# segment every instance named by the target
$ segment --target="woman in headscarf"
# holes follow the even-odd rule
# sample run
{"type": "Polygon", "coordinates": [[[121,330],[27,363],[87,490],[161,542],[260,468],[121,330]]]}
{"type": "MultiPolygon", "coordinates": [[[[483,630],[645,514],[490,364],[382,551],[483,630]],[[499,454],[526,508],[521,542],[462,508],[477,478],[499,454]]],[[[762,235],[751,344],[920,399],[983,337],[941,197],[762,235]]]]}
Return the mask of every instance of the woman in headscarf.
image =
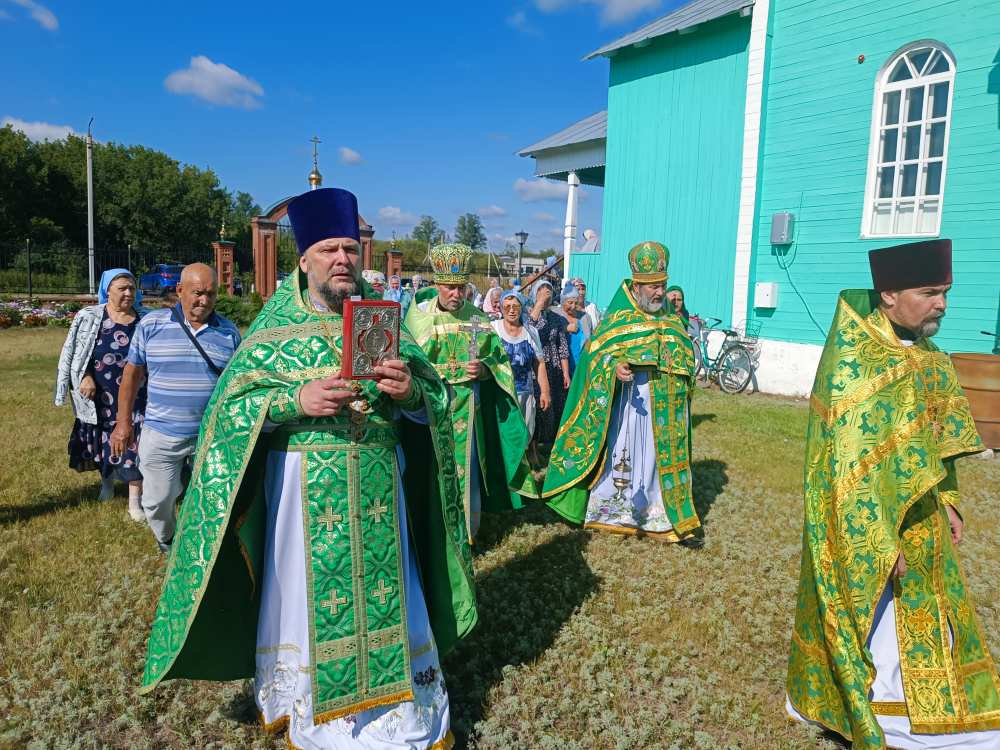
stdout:
{"type": "Polygon", "coordinates": [[[501,293],[502,291],[498,285],[490,288],[485,293],[481,309],[493,320],[499,319],[501,315],[500,304],[501,293]]]}
{"type": "Polygon", "coordinates": [[[543,279],[535,287],[535,299],[525,316],[525,323],[536,330],[541,344],[550,393],[551,407],[537,415],[534,435],[537,446],[547,448],[554,442],[562,415],[571,378],[569,367],[570,350],[566,319],[555,313],[551,306],[553,294],[552,283],[543,279]]]}
{"type": "Polygon", "coordinates": [[[679,285],[674,285],[667,288],[666,293],[667,298],[674,311],[682,320],[688,332],[692,339],[698,339],[701,328],[701,320],[696,316],[691,315],[686,307],[684,291],[679,285]]]}
{"type": "Polygon", "coordinates": [[[477,286],[473,282],[468,282],[465,295],[466,301],[475,307],[480,308],[483,302],[483,295],[478,290],[477,286]]]}
{"type": "Polygon", "coordinates": [[[569,336],[570,359],[569,366],[571,377],[582,353],[586,342],[593,330],[590,318],[579,306],[579,292],[577,288],[571,281],[567,281],[560,295],[560,306],[554,309],[555,313],[563,317],[567,322],[567,332],[569,336]]]}
{"type": "Polygon", "coordinates": [[[686,328],[689,324],[690,315],[686,307],[683,289],[677,285],[673,285],[667,288],[666,293],[667,297],[671,304],[675,313],[680,316],[686,328]]]}
{"type": "Polygon", "coordinates": [[[103,480],[99,500],[108,500],[113,496],[115,479],[129,483],[129,516],[137,521],[146,520],[141,506],[142,478],[138,465],[137,448],[146,400],[145,385],[137,393],[133,415],[133,440],[123,455],[111,456],[110,436],[116,424],[119,388],[136,324],[144,311],[139,305],[142,296],[134,277],[127,269],[106,270],[101,277],[97,304],[82,309],[75,316],[61,352],[57,373],[55,405],[62,405],[70,392],[75,419],[68,446],[70,467],[78,471],[98,470],[103,480]]]}
{"type": "Polygon", "coordinates": [[[502,317],[491,324],[500,338],[512,367],[518,403],[530,435],[534,433],[536,406],[544,412],[550,408],[550,389],[540,341],[536,329],[525,325],[524,300],[519,293],[511,290],[504,293],[501,298],[502,317]],[[536,382],[539,390],[539,395],[536,402],[536,382]]]}

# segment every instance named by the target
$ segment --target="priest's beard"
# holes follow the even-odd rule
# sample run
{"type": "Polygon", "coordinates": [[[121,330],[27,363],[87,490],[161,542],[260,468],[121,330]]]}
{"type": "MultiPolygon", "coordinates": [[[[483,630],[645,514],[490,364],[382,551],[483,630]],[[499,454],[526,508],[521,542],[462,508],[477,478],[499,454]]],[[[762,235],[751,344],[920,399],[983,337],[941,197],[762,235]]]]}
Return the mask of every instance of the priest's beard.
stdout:
{"type": "Polygon", "coordinates": [[[329,281],[324,281],[314,285],[313,289],[330,311],[342,314],[344,301],[353,295],[358,294],[358,286],[355,281],[348,285],[341,284],[334,288],[329,281]]]}
{"type": "Polygon", "coordinates": [[[940,330],[941,322],[944,316],[942,314],[941,316],[929,318],[921,323],[914,332],[919,340],[934,336],[940,330]]]}
{"type": "Polygon", "coordinates": [[[645,312],[649,314],[654,314],[660,311],[663,307],[663,298],[661,297],[658,301],[654,301],[651,293],[640,287],[637,290],[637,302],[640,308],[645,312]]]}

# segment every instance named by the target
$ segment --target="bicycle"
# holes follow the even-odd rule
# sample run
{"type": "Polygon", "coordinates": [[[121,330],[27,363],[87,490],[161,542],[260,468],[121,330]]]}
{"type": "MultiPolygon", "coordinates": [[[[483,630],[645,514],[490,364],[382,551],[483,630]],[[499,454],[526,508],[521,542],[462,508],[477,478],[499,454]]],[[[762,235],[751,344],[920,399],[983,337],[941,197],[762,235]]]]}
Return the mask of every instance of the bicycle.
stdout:
{"type": "Polygon", "coordinates": [[[723,320],[710,317],[703,319],[698,319],[702,324],[692,341],[694,345],[695,363],[695,378],[699,385],[706,386],[713,381],[718,383],[720,389],[729,394],[737,394],[746,389],[749,384],[756,366],[756,343],[761,323],[751,322],[745,323],[744,334],[732,329],[718,329],[723,320]],[[725,338],[718,350],[717,355],[712,358],[708,345],[708,337],[710,333],[717,330],[725,334],[725,338]]]}

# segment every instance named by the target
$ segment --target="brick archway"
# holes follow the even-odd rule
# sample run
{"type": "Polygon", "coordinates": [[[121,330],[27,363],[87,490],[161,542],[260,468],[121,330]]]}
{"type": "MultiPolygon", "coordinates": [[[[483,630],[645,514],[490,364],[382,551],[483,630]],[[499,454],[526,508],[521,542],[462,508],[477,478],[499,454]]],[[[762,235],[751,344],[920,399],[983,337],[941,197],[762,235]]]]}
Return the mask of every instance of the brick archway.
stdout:
{"type": "MultiPolygon", "coordinates": [[[[287,206],[295,196],[289,196],[270,207],[266,214],[252,218],[252,240],[256,290],[265,300],[272,296],[277,286],[278,234],[280,221],[287,216],[287,206]]],[[[374,229],[359,213],[359,221],[362,250],[361,255],[362,268],[370,268],[372,260],[374,229]]]]}

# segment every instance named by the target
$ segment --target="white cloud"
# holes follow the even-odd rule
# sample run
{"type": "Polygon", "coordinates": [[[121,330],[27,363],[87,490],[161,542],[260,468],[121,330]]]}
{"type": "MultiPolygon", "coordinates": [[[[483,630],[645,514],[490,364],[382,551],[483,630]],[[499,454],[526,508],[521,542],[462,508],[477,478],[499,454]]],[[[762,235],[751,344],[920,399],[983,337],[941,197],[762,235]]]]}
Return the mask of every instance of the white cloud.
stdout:
{"type": "Polygon", "coordinates": [[[253,109],[262,106],[259,98],[265,94],[260,84],[226,65],[214,62],[206,56],[200,55],[191,58],[190,67],[170,73],[163,83],[168,91],[177,94],[188,94],[217,105],[253,109]]]}
{"type": "Polygon", "coordinates": [[[546,231],[547,236],[560,239],[564,238],[565,228],[551,228],[546,231]]]}
{"type": "Polygon", "coordinates": [[[613,24],[627,21],[644,12],[658,8],[662,4],[662,0],[535,0],[536,7],[541,11],[547,13],[559,12],[573,6],[584,5],[595,5],[599,7],[601,14],[601,21],[605,24],[613,24]]]}
{"type": "Polygon", "coordinates": [[[507,215],[507,210],[497,205],[493,204],[491,205],[479,208],[476,212],[481,218],[490,218],[503,217],[507,215]]]}
{"type": "Polygon", "coordinates": [[[537,221],[542,222],[551,222],[556,220],[556,217],[554,215],[544,212],[536,212],[532,218],[537,221]]]}
{"type": "Polygon", "coordinates": [[[378,219],[383,222],[392,226],[403,226],[415,224],[418,220],[418,216],[402,211],[399,207],[393,206],[384,206],[378,210],[378,219]]]}
{"type": "Polygon", "coordinates": [[[15,4],[27,10],[31,16],[40,26],[49,31],[57,31],[59,24],[58,19],[54,13],[46,7],[33,0],[10,0],[15,4]]]}
{"type": "Polygon", "coordinates": [[[357,151],[345,146],[341,146],[339,149],[340,162],[346,165],[357,165],[363,162],[362,156],[357,151]]]}
{"type": "MultiPolygon", "coordinates": [[[[518,178],[514,183],[513,188],[523,202],[565,201],[568,190],[568,183],[541,179],[528,180],[523,178],[518,178]]],[[[578,194],[579,199],[584,200],[588,194],[580,188],[578,194]]]]}
{"type": "Polygon", "coordinates": [[[30,140],[35,141],[60,140],[71,134],[78,135],[69,125],[58,125],[39,121],[34,123],[9,116],[5,116],[0,122],[0,128],[10,125],[16,130],[23,132],[30,140]]]}
{"type": "Polygon", "coordinates": [[[536,36],[540,36],[540,31],[528,21],[527,15],[524,10],[519,10],[506,18],[505,21],[508,26],[523,34],[536,36]]]}

